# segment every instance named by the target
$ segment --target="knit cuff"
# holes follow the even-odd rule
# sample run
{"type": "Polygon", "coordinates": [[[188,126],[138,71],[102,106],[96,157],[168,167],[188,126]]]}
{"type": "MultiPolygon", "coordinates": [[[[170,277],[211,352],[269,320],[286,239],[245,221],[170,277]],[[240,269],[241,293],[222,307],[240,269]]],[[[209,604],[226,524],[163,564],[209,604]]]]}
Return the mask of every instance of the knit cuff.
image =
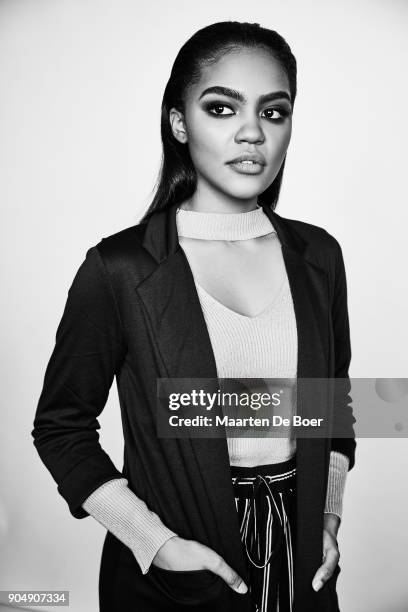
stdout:
{"type": "Polygon", "coordinates": [[[123,543],[131,549],[144,575],[148,572],[152,561],[157,552],[166,541],[177,534],[164,525],[158,515],[148,509],[146,504],[130,490],[126,479],[122,478],[112,480],[103,484],[87,498],[83,504],[84,509],[123,543]]]}
{"type": "Polygon", "coordinates": [[[342,516],[344,491],[349,464],[349,458],[342,453],[335,451],[331,451],[330,456],[330,461],[328,479],[328,484],[325,507],[324,512],[336,514],[341,520],[342,516]]]}

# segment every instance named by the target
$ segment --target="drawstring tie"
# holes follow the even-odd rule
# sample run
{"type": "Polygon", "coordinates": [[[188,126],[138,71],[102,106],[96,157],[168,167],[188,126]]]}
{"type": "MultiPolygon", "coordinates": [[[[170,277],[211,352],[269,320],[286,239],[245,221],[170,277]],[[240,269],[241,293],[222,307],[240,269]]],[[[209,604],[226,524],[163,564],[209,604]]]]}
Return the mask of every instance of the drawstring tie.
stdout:
{"type": "Polygon", "coordinates": [[[249,561],[257,568],[264,568],[270,561],[273,555],[277,553],[281,545],[284,534],[286,531],[286,524],[283,524],[274,496],[267,481],[262,475],[258,474],[252,484],[253,488],[251,496],[246,501],[247,505],[243,522],[241,529],[241,534],[249,561]],[[270,511],[268,518],[263,516],[263,496],[266,495],[270,511]],[[262,533],[262,530],[257,530],[257,522],[266,527],[266,533],[262,533]],[[265,544],[265,550],[264,559],[261,558],[261,544],[265,544]],[[271,538],[266,537],[268,532],[272,534],[271,538]]]}

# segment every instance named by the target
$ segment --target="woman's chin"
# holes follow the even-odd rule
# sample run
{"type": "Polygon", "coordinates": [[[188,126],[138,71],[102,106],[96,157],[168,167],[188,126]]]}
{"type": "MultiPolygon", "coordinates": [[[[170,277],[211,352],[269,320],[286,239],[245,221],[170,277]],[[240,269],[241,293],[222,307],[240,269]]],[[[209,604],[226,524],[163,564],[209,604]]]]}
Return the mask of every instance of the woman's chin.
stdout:
{"type": "Polygon", "coordinates": [[[267,188],[258,187],[260,188],[254,189],[255,188],[249,189],[238,189],[224,190],[225,193],[230,197],[234,198],[238,200],[250,200],[255,199],[267,188]]]}
{"type": "Polygon", "coordinates": [[[237,175],[237,178],[232,181],[230,179],[225,181],[222,186],[224,191],[232,197],[235,197],[239,199],[248,199],[255,198],[266,190],[271,185],[271,181],[260,180],[260,177],[256,175],[237,175]]]}

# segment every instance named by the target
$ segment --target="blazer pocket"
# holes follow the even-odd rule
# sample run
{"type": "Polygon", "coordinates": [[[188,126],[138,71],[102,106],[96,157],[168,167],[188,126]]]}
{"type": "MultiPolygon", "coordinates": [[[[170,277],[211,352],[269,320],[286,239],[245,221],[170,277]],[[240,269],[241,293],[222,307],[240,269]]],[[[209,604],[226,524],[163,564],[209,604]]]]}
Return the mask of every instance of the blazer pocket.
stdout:
{"type": "Polygon", "coordinates": [[[209,570],[188,570],[184,571],[163,569],[151,564],[148,573],[158,588],[176,603],[190,605],[197,605],[211,602],[217,599],[221,592],[224,581],[221,577],[209,570]]]}

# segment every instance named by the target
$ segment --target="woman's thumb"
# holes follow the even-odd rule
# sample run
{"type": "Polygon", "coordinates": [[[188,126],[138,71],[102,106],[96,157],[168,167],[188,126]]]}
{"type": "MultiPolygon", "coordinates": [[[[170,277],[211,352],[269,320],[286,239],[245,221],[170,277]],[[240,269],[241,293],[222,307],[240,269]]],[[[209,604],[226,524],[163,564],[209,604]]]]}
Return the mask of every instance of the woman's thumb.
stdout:
{"type": "Polygon", "coordinates": [[[220,556],[215,568],[209,568],[212,572],[220,576],[228,585],[230,587],[238,593],[245,594],[248,590],[247,586],[243,580],[236,571],[231,568],[220,556]]]}

